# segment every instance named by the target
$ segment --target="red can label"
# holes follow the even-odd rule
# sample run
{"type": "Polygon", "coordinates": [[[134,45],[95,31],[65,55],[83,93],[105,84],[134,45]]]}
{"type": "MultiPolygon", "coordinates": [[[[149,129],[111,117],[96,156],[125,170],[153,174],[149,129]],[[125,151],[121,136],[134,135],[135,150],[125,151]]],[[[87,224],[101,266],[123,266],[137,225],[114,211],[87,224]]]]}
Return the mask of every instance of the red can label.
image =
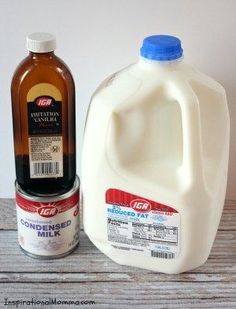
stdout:
{"type": "Polygon", "coordinates": [[[21,247],[25,250],[33,254],[41,256],[56,256],[68,252],[76,246],[79,240],[79,193],[77,191],[69,197],[59,201],[42,202],[30,200],[16,192],[17,223],[18,225],[18,239],[21,247]]]}

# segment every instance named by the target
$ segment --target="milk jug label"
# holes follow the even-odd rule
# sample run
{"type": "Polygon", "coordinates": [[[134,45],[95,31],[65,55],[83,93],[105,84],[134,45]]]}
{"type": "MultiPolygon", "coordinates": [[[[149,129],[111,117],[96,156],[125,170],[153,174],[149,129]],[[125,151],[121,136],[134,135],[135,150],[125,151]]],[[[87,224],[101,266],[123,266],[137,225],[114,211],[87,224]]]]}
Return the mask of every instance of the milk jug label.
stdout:
{"type": "Polygon", "coordinates": [[[172,207],[155,202],[148,199],[115,189],[107,189],[106,194],[107,220],[107,234],[109,243],[115,248],[157,258],[172,259],[178,256],[180,249],[180,214],[172,207]]]}
{"type": "Polygon", "coordinates": [[[63,177],[63,149],[62,126],[62,101],[60,92],[57,88],[50,84],[38,84],[31,88],[27,96],[28,120],[28,139],[29,149],[30,171],[30,178],[40,178],[63,177]]]}

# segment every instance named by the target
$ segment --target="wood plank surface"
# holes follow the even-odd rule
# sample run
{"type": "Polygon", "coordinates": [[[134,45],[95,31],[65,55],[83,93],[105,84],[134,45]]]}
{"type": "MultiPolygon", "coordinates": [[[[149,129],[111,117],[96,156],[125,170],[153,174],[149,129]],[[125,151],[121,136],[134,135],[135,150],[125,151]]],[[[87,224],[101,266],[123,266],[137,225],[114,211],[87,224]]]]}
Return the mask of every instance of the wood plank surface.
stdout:
{"type": "Polygon", "coordinates": [[[209,308],[209,306],[223,308],[228,304],[228,307],[236,305],[236,299],[232,292],[235,286],[230,283],[212,283],[194,282],[190,283],[178,282],[165,282],[165,285],[161,282],[140,282],[136,283],[124,282],[103,282],[102,284],[98,282],[78,283],[34,283],[36,284],[28,283],[8,283],[3,292],[0,292],[0,298],[4,298],[7,291],[14,291],[14,299],[31,299],[31,297],[44,296],[39,299],[47,299],[50,291],[54,290],[54,297],[65,300],[94,300],[97,306],[90,306],[90,308],[143,308],[147,309],[152,308],[183,308],[183,304],[188,308],[209,308]]]}
{"type": "MultiPolygon", "coordinates": [[[[24,255],[18,247],[14,200],[0,200],[0,308],[14,308],[9,306],[4,306],[4,299],[13,300],[30,300],[32,299],[46,301],[51,297],[61,301],[94,301],[95,304],[85,305],[80,307],[99,308],[146,308],[236,308],[236,201],[227,201],[224,210],[221,222],[211,254],[207,262],[197,269],[178,275],[167,275],[126,266],[117,265],[95,248],[82,230],[80,244],[72,254],[62,259],[45,261],[32,259],[24,255]]],[[[58,308],[78,308],[78,305],[59,304],[58,308]]],[[[38,305],[31,308],[57,308],[56,305],[42,306],[38,305]]]]}

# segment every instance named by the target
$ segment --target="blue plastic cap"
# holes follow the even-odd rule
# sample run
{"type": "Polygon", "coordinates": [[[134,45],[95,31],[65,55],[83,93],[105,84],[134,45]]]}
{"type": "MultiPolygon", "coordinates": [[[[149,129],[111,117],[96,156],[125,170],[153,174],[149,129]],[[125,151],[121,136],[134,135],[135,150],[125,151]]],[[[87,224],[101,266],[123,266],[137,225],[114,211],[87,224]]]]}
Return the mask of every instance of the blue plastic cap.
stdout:
{"type": "Polygon", "coordinates": [[[183,53],[183,50],[181,46],[181,42],[177,37],[166,35],[155,35],[147,37],[143,40],[143,44],[140,50],[140,53],[142,57],[149,59],[160,61],[165,61],[174,60],[182,57],[183,53]]]}

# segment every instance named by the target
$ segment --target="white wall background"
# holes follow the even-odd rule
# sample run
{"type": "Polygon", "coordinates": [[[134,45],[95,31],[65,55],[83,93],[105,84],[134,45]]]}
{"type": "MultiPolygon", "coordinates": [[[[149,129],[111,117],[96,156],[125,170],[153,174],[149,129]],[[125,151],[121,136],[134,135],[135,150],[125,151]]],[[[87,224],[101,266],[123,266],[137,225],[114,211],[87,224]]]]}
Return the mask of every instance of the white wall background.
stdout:
{"type": "MultiPolygon", "coordinates": [[[[25,38],[28,33],[39,31],[53,32],[57,36],[58,46],[57,53],[70,67],[74,76],[77,88],[77,109],[78,165],[80,161],[83,129],[86,112],[91,94],[99,83],[109,74],[136,60],[141,42],[144,37],[151,34],[172,34],[181,38],[185,52],[185,60],[192,64],[222,83],[226,89],[228,97],[231,119],[231,143],[229,177],[227,195],[227,199],[236,199],[236,14],[236,0],[118,0],[0,0],[0,144],[0,197],[13,197],[15,172],[14,167],[10,91],[11,77],[17,65],[26,55],[25,38]]],[[[78,174],[80,170],[80,166],[78,166],[78,174]]]]}

